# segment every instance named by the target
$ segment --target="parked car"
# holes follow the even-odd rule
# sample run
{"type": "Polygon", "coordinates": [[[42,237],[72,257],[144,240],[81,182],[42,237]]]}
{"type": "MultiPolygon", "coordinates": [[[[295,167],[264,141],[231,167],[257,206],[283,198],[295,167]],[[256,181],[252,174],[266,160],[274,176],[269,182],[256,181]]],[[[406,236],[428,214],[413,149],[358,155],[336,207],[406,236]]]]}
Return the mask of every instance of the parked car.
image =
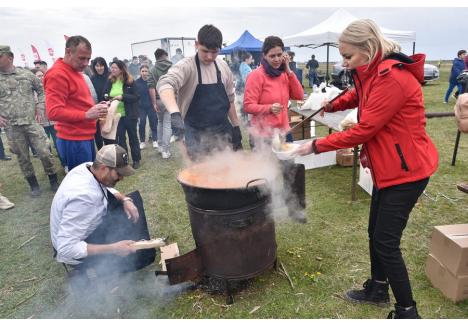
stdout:
{"type": "MultiPolygon", "coordinates": [[[[332,83],[339,88],[343,88],[348,85],[351,85],[353,81],[348,71],[342,66],[342,62],[338,62],[333,66],[331,74],[332,79],[332,83]]],[[[425,80],[424,84],[427,82],[436,80],[440,77],[439,70],[436,66],[430,64],[424,64],[424,80],[425,80]]]]}

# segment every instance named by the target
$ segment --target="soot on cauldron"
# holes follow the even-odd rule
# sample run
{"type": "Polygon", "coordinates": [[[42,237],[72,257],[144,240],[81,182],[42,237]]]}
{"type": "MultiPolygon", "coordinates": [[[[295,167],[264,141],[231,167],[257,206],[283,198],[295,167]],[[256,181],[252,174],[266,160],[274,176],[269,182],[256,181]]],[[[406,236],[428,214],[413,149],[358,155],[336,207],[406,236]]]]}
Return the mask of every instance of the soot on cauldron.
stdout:
{"type": "Polygon", "coordinates": [[[200,287],[210,289],[209,292],[226,291],[228,296],[228,302],[232,301],[231,290],[245,287],[249,280],[275,265],[276,259],[275,225],[268,212],[268,206],[270,199],[270,186],[280,174],[276,160],[269,160],[259,153],[238,153],[226,152],[181,171],[177,178],[184,191],[188,208],[192,232],[196,245],[196,249],[184,255],[166,261],[168,273],[171,284],[189,280],[201,279],[200,287]]]}

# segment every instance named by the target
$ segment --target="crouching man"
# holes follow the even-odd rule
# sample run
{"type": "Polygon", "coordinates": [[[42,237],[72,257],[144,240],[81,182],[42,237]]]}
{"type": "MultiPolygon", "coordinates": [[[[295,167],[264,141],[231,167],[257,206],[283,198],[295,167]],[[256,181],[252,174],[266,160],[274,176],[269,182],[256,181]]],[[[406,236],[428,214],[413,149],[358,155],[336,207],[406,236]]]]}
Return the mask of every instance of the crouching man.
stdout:
{"type": "Polygon", "coordinates": [[[73,275],[85,272],[89,275],[91,269],[94,276],[106,275],[110,272],[125,272],[140,269],[152,263],[155,257],[155,249],[135,251],[132,246],[133,240],[149,239],[149,235],[141,197],[137,191],[126,196],[112,188],[125,177],[134,174],[134,169],[128,165],[128,154],[123,148],[115,144],[103,146],[98,152],[94,162],[83,163],[73,169],[67,174],[56,193],[52,203],[50,215],[50,227],[52,244],[55,250],[55,257],[57,261],[63,263],[68,272],[71,264],[73,268],[73,275]]]}

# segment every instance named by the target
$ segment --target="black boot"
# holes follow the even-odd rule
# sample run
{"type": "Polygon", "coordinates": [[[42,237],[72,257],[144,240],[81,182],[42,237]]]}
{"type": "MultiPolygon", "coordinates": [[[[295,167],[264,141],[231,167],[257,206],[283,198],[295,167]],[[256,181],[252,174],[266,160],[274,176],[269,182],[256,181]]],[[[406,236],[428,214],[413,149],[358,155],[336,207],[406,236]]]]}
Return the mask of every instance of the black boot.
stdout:
{"type": "Polygon", "coordinates": [[[416,303],[413,301],[414,303],[412,307],[406,308],[396,305],[398,304],[393,305],[395,306],[395,310],[392,310],[387,317],[387,319],[422,319],[419,315],[416,307],[416,303]]]}
{"type": "Polygon", "coordinates": [[[389,283],[379,283],[374,280],[368,279],[363,285],[363,290],[351,290],[346,293],[344,297],[349,301],[356,303],[360,303],[371,304],[384,307],[390,305],[389,293],[388,295],[389,283]]]}
{"type": "Polygon", "coordinates": [[[31,190],[30,196],[33,197],[39,197],[41,194],[41,192],[36,176],[33,175],[33,176],[25,178],[30,186],[31,190]]]}
{"type": "Polygon", "coordinates": [[[57,174],[55,173],[56,174],[48,175],[48,176],[52,192],[56,192],[59,186],[57,174]]]}

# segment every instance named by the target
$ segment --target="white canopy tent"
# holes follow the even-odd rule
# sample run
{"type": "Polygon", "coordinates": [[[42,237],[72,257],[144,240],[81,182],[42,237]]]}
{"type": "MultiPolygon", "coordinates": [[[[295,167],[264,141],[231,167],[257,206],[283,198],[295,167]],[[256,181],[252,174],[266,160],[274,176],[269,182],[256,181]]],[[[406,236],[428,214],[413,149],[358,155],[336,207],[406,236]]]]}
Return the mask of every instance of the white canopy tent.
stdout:
{"type": "MultiPolygon", "coordinates": [[[[313,27],[302,32],[282,38],[285,46],[290,46],[316,48],[323,46],[327,46],[327,63],[326,82],[328,83],[329,46],[337,47],[338,39],[344,29],[352,22],[359,19],[343,9],[340,8],[324,21],[313,27]]],[[[416,33],[412,31],[391,30],[386,28],[380,27],[385,36],[400,43],[409,42],[413,42],[413,54],[415,50],[416,33]]]]}

